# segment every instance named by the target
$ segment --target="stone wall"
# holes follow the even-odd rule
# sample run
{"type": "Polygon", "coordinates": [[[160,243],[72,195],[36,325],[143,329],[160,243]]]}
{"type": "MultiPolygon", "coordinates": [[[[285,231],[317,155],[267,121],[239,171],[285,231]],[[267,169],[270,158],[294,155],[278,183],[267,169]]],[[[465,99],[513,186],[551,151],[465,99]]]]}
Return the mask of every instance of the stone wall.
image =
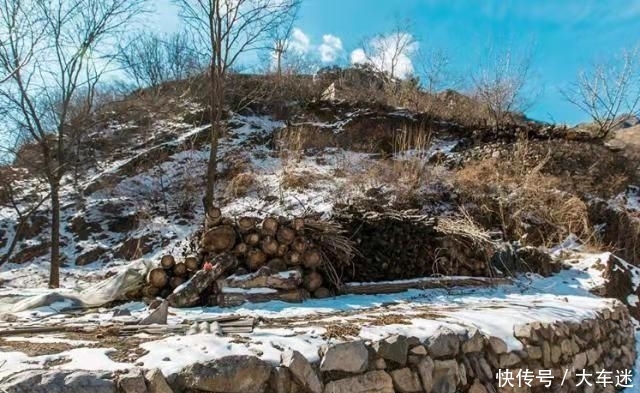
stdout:
{"type": "Polygon", "coordinates": [[[320,361],[312,364],[299,352],[289,349],[282,352],[280,364],[276,366],[253,356],[241,355],[224,357],[204,363],[194,364],[165,379],[160,371],[134,369],[123,375],[109,377],[99,373],[71,373],[67,371],[24,371],[0,382],[0,390],[9,393],[44,392],[157,393],[194,393],[199,392],[254,393],[454,393],[561,392],[612,392],[617,379],[617,371],[631,370],[635,360],[634,331],[627,308],[618,301],[613,307],[597,313],[597,317],[576,322],[536,323],[515,326],[509,345],[520,349],[510,351],[507,342],[498,337],[486,336],[477,331],[453,331],[444,327],[424,340],[396,335],[375,342],[355,341],[332,344],[319,349],[320,361]],[[500,387],[496,377],[497,370],[509,370],[514,377],[512,386],[500,387]],[[610,371],[611,382],[607,388],[596,380],[598,371],[610,371]],[[593,376],[587,379],[591,385],[575,386],[582,380],[575,375],[583,371],[593,376]],[[541,381],[542,370],[550,370],[550,388],[541,381]],[[525,385],[527,376],[532,377],[530,387],[525,385]],[[518,382],[518,370],[522,379],[518,382]]]}
{"type": "Polygon", "coordinates": [[[487,337],[476,331],[462,334],[442,327],[435,335],[423,341],[413,337],[393,336],[377,342],[356,341],[336,344],[320,349],[320,364],[311,364],[298,352],[289,350],[283,353],[281,365],[273,368],[255,358],[229,357],[183,370],[173,383],[176,391],[193,391],[259,393],[265,392],[280,393],[414,393],[423,392],[444,393],[467,392],[471,393],[512,392],[587,392],[610,391],[617,380],[616,371],[631,370],[635,360],[634,331],[627,308],[617,301],[613,309],[600,312],[597,318],[577,322],[535,323],[515,326],[514,337],[523,347],[519,350],[509,351],[507,343],[498,337],[487,337]],[[514,386],[499,387],[496,375],[499,369],[512,371],[515,378],[519,370],[529,370],[534,377],[529,388],[523,381],[519,387],[517,377],[512,382],[514,386]],[[611,378],[613,382],[607,389],[596,383],[597,371],[612,371],[611,378]],[[553,377],[549,388],[540,379],[540,370],[549,370],[553,377]],[[592,387],[583,382],[582,386],[576,387],[581,378],[575,376],[583,371],[594,376],[589,381],[592,387]]]}

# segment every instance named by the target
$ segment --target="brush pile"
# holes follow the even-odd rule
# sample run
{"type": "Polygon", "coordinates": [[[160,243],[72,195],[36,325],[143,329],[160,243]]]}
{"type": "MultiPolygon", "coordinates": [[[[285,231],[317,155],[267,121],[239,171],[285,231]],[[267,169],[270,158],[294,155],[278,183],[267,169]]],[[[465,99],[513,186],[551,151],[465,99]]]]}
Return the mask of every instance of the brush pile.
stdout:
{"type": "MultiPolygon", "coordinates": [[[[143,292],[144,297],[163,297],[176,298],[176,293],[195,282],[211,275],[196,274],[209,263],[208,269],[215,268],[221,257],[225,255],[225,266],[213,284],[201,283],[197,287],[207,286],[199,295],[198,304],[229,306],[240,304],[245,301],[267,301],[271,300],[300,301],[309,296],[322,298],[338,292],[342,284],[338,272],[349,266],[356,253],[353,243],[345,237],[342,228],[334,223],[301,217],[289,218],[269,216],[263,219],[245,216],[234,219],[223,217],[219,209],[213,209],[208,212],[206,228],[200,239],[200,248],[197,256],[190,256],[179,262],[171,255],[163,256],[158,267],[150,271],[143,292]]],[[[175,302],[184,306],[196,305],[182,299],[175,302]]]]}

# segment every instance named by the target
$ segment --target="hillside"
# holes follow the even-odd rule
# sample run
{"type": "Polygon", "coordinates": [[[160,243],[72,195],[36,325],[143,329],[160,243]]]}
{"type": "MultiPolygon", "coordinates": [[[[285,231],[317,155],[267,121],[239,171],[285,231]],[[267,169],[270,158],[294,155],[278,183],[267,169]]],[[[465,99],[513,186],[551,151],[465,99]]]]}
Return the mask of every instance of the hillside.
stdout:
{"type": "MultiPolygon", "coordinates": [[[[172,385],[208,391],[190,380],[185,368],[226,356],[257,356],[260,360],[274,365],[287,348],[298,349],[313,364],[327,357],[317,352],[321,346],[354,338],[367,341],[387,366],[356,368],[358,373],[390,371],[396,391],[403,372],[415,377],[420,392],[427,388],[417,363],[428,353],[440,368],[444,362],[464,364],[466,352],[435,355],[437,334],[465,337],[459,344],[483,334],[480,346],[496,357],[488,371],[506,367],[554,367],[554,372],[573,363],[575,370],[587,367],[578,355],[600,350],[591,366],[622,369],[636,361],[632,318],[639,318],[640,198],[636,157],[640,146],[632,135],[637,126],[617,131],[623,146],[590,137],[578,129],[545,125],[514,115],[514,122],[500,127],[472,123],[440,112],[439,116],[353,95],[353,86],[345,83],[330,100],[319,99],[318,94],[335,81],[304,81],[314,86],[313,99],[297,94],[257,99],[229,113],[226,132],[220,140],[216,202],[223,217],[235,226],[241,217],[281,217],[280,226],[294,217],[340,224],[340,239],[347,239],[355,251],[344,270],[336,269],[341,283],[352,292],[342,292],[340,285],[328,286],[323,296],[315,291],[306,291],[305,301],[294,305],[275,300],[229,307],[206,303],[202,297],[195,308],[170,308],[169,325],[182,326],[232,315],[256,320],[252,334],[196,337],[166,331],[114,337],[108,328],[144,316],[160,303],[139,294],[126,299],[119,293],[107,304],[73,302],[75,294],[94,294],[96,298],[109,291],[104,282],[134,270],[155,266],[167,254],[180,261],[197,255],[203,272],[205,260],[216,261],[214,253],[203,253],[200,241],[206,220],[202,205],[207,161],[209,126],[204,101],[195,90],[168,83],[162,91],[140,91],[99,109],[96,124],[76,150],[78,166],[62,182],[62,244],[61,290],[47,290],[49,241],[48,193],[36,176],[34,159],[25,145],[12,166],[1,169],[6,183],[0,198],[0,255],[6,255],[18,237],[7,263],[0,270],[0,318],[3,329],[45,325],[98,325],[98,331],[28,334],[0,339],[0,386],[29,363],[42,370],[108,371],[118,375],[134,366],[159,368],[172,385]],[[520,325],[543,324],[567,331],[577,350],[547,364],[526,353],[526,347],[561,346],[562,338],[513,337],[520,325]],[[407,367],[373,344],[392,335],[416,337],[418,344],[406,344],[407,367]],[[396,294],[358,292],[358,286],[381,281],[385,286],[418,281],[396,294]],[[602,323],[603,337],[581,337],[584,325],[602,323]],[[36,208],[17,233],[20,212],[36,208]],[[498,351],[488,338],[500,338],[506,349],[498,351]],[[424,343],[427,352],[408,353],[424,343]],[[620,353],[608,356],[608,346],[620,353]]],[[[452,388],[492,385],[493,374],[482,378],[482,365],[469,364],[463,378],[456,372],[452,388]]],[[[478,107],[471,99],[450,91],[431,98],[453,105],[452,113],[478,107]]],[[[326,387],[347,379],[343,370],[321,373],[326,387]]],[[[238,277],[252,273],[243,268],[228,273],[238,277]]],[[[302,276],[317,270],[296,266],[302,276]]],[[[291,266],[267,274],[284,274],[291,266]]]]}

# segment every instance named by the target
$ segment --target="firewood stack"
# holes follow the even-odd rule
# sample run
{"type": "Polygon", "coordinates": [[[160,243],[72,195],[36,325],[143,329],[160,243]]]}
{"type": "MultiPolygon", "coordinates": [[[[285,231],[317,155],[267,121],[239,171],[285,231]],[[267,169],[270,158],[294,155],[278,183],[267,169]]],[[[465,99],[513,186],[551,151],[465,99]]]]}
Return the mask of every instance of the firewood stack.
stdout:
{"type": "Polygon", "coordinates": [[[327,297],[341,284],[334,268],[339,265],[348,265],[352,257],[349,250],[350,244],[347,238],[341,236],[341,228],[331,224],[303,217],[288,218],[268,216],[261,220],[255,217],[244,216],[234,220],[222,217],[218,209],[212,209],[207,216],[209,229],[203,234],[201,241],[201,255],[205,261],[222,253],[232,253],[238,258],[240,266],[234,274],[238,276],[256,272],[266,266],[271,273],[277,273],[294,270],[300,271],[302,278],[302,286],[315,297],[327,297]]]}
{"type": "Polygon", "coordinates": [[[164,255],[161,259],[158,267],[151,270],[147,276],[147,283],[142,290],[142,296],[148,298],[160,297],[165,298],[172,293],[174,289],[181,285],[193,276],[201,267],[197,257],[193,256],[187,257],[181,262],[176,262],[175,258],[171,255],[164,255]]]}
{"type": "Polygon", "coordinates": [[[201,294],[200,304],[234,306],[246,301],[258,302],[271,300],[298,301],[311,296],[321,298],[337,293],[342,283],[337,271],[350,264],[354,254],[352,243],[342,235],[341,228],[334,224],[309,218],[296,217],[291,219],[269,216],[263,219],[245,216],[234,219],[223,217],[219,209],[212,209],[207,213],[206,228],[200,239],[200,249],[197,257],[193,256],[177,263],[170,254],[162,258],[158,267],[150,271],[143,292],[143,297],[169,297],[175,289],[187,281],[208,262],[212,263],[223,256],[228,256],[237,261],[232,269],[217,279],[215,283],[201,294]]]}
{"type": "Polygon", "coordinates": [[[351,236],[360,252],[353,260],[353,267],[343,271],[344,282],[375,282],[442,275],[447,276],[490,276],[488,260],[480,255],[484,250],[458,234],[443,233],[437,226],[438,222],[434,217],[419,215],[414,212],[389,211],[379,212],[362,211],[352,208],[335,213],[334,217],[351,236]]]}

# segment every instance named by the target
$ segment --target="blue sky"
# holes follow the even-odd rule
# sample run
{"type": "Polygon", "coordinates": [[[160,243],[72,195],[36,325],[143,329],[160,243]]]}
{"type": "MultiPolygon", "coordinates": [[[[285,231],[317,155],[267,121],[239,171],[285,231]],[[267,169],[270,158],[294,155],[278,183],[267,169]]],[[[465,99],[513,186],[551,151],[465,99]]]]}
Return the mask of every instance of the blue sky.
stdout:
{"type": "MultiPolygon", "coordinates": [[[[452,79],[458,80],[471,74],[487,49],[525,51],[532,47],[532,86],[538,96],[526,114],[540,120],[573,123],[589,120],[582,113],[564,101],[559,91],[573,80],[577,72],[594,61],[606,59],[626,48],[630,48],[640,43],[640,0],[380,0],[303,0],[293,44],[299,50],[317,54],[318,58],[324,57],[328,64],[335,62],[349,62],[353,51],[358,49],[363,41],[377,34],[383,34],[393,29],[395,20],[409,18],[413,23],[408,33],[417,38],[421,49],[434,48],[445,51],[449,57],[452,79]]],[[[180,24],[175,10],[168,0],[157,0],[157,12],[151,21],[158,30],[175,30],[180,24]]]]}

